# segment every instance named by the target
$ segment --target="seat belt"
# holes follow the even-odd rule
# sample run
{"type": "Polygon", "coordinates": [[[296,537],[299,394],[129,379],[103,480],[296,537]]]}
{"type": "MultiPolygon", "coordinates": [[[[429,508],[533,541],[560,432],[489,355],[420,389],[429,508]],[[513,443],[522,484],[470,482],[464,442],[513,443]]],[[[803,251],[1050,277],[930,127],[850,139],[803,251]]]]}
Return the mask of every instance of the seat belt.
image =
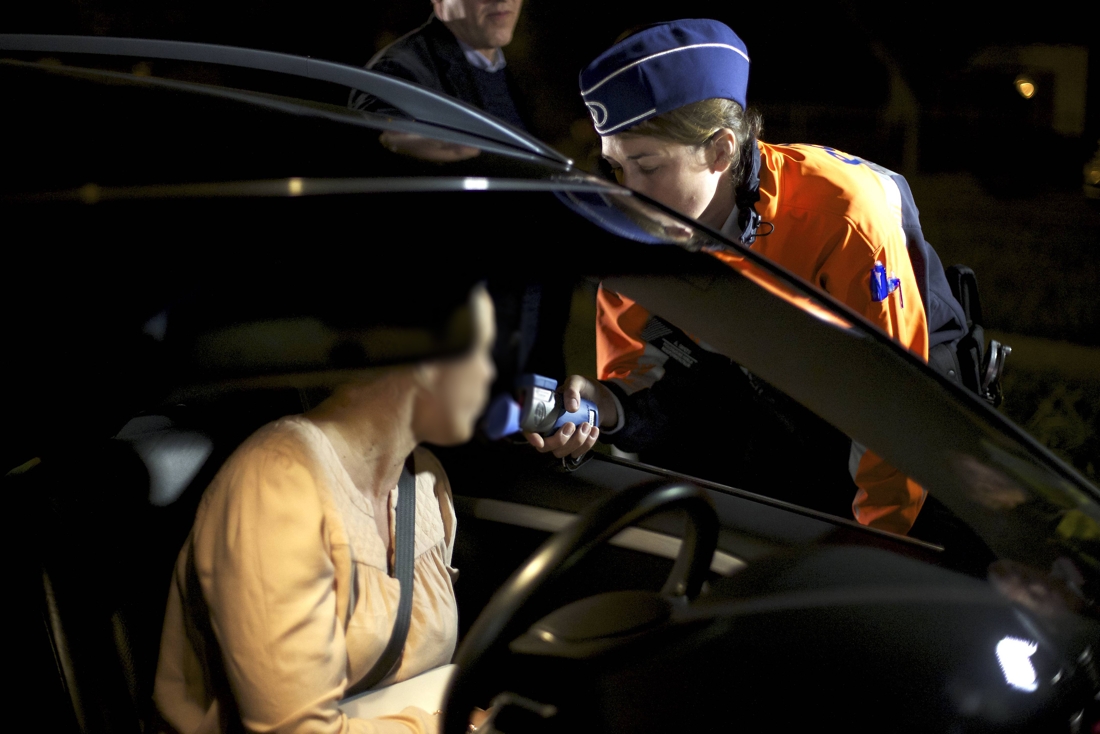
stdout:
{"type": "Polygon", "coordinates": [[[416,500],[414,462],[411,453],[406,461],[399,480],[395,528],[395,559],[393,576],[400,581],[400,598],[394,626],[388,644],[375,664],[365,676],[345,691],[345,698],[367,691],[376,685],[390,673],[400,659],[408,633],[410,623],[413,592],[413,568],[415,545],[415,508],[416,500]]]}

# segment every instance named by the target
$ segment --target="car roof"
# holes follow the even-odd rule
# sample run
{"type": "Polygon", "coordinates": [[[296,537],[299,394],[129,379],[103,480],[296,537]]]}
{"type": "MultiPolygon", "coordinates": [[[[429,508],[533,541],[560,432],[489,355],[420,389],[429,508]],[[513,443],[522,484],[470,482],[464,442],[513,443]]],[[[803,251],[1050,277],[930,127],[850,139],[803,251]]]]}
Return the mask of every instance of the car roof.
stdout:
{"type": "MultiPolygon", "coordinates": [[[[569,159],[524,131],[515,128],[460,100],[436,93],[396,77],[343,64],[282,53],[214,44],[148,39],[26,34],[0,34],[0,51],[40,54],[66,54],[97,58],[123,57],[194,62],[262,71],[330,83],[361,91],[383,99],[410,119],[428,127],[437,134],[453,131],[474,138],[481,146],[500,147],[514,154],[524,154],[570,166],[569,159]]],[[[426,128],[399,126],[393,129],[422,130],[426,128]]],[[[355,116],[347,115],[344,121],[354,123],[355,116]]],[[[375,124],[385,125],[380,118],[375,124]]]]}
{"type": "Polygon", "coordinates": [[[376,133],[388,129],[426,133],[437,139],[469,145],[474,137],[414,122],[367,115],[333,105],[178,81],[135,76],[118,72],[0,61],[0,71],[10,108],[20,110],[5,123],[10,139],[20,141],[3,153],[7,175],[0,188],[5,194],[58,192],[93,183],[100,187],[261,180],[292,177],[361,179],[462,177],[475,171],[478,176],[537,181],[563,175],[582,176],[565,164],[493,142],[475,141],[482,152],[477,163],[452,165],[443,170],[437,165],[394,154],[377,143],[376,133]]]}

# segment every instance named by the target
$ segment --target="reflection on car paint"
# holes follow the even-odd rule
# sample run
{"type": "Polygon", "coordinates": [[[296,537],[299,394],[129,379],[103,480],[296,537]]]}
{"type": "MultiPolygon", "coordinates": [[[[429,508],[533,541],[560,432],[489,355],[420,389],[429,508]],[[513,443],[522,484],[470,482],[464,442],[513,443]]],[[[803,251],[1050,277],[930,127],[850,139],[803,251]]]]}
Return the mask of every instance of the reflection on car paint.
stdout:
{"type": "Polygon", "coordinates": [[[996,645],[996,657],[1008,684],[1014,688],[1028,692],[1035,692],[1038,687],[1036,672],[1030,658],[1037,650],[1036,643],[1012,637],[1005,637],[996,645]]]}
{"type": "Polygon", "coordinates": [[[766,290],[827,324],[847,330],[852,329],[852,324],[831,311],[821,306],[812,299],[794,290],[781,280],[743,256],[735,253],[732,249],[726,248],[719,249],[715,248],[706,250],[712,255],[742,275],[766,290]]]}

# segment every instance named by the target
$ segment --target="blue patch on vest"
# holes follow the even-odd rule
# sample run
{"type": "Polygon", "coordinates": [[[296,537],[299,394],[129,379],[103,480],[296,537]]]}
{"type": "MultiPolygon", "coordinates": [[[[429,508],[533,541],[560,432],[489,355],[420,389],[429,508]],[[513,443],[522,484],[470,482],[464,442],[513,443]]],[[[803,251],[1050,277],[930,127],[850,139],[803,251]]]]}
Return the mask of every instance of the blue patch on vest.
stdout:
{"type": "MultiPolygon", "coordinates": [[[[881,262],[876,262],[871,271],[870,282],[871,296],[873,301],[878,302],[882,302],[892,293],[900,288],[900,278],[888,276],[884,266],[881,262]]],[[[899,291],[899,296],[902,308],[904,308],[904,302],[903,297],[899,291]]]]}

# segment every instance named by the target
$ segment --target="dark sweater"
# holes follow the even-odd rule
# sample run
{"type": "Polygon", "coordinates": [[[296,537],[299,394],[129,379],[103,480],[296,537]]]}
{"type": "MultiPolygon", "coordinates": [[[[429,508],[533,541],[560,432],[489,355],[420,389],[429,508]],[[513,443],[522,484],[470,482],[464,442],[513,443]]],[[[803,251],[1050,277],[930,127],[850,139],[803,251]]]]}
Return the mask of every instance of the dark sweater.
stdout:
{"type": "MultiPolygon", "coordinates": [[[[515,86],[508,68],[495,72],[478,69],[468,62],[456,38],[446,26],[433,15],[426,24],[399,39],[376,54],[367,65],[368,69],[392,75],[459,99],[521,129],[529,129],[513,94],[515,86]]],[[[517,375],[532,371],[560,379],[564,377],[563,336],[568,319],[573,287],[571,282],[510,281],[504,282],[489,281],[488,287],[496,305],[498,336],[493,352],[498,374],[492,393],[511,392],[517,375]]],[[[383,100],[358,91],[351,91],[349,108],[402,116],[383,100]]]]}
{"type": "MultiPolygon", "coordinates": [[[[507,69],[496,72],[489,72],[476,68],[468,62],[456,38],[446,26],[433,14],[427,23],[397,40],[376,54],[368,63],[366,68],[401,78],[459,99],[522,129],[527,128],[515,102],[513,91],[514,87],[507,69]]],[[[349,97],[349,108],[360,110],[395,114],[394,109],[384,101],[353,89],[349,97]]]]}

